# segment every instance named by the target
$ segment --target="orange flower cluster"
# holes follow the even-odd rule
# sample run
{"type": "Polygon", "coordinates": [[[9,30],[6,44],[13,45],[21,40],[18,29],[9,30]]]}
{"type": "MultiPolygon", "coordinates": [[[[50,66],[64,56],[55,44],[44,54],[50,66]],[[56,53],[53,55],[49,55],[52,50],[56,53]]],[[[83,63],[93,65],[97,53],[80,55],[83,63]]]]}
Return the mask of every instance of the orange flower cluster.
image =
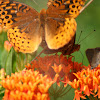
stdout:
{"type": "Polygon", "coordinates": [[[2,85],[5,89],[5,94],[3,98],[3,100],[50,100],[48,92],[49,87],[54,83],[51,79],[47,78],[46,74],[45,76],[44,76],[40,74],[38,73],[40,72],[29,70],[23,70],[22,72],[18,73],[12,74],[10,78],[10,76],[7,76],[7,78],[3,79],[1,83],[2,83],[2,85]]]}
{"type": "Polygon", "coordinates": [[[59,82],[63,82],[65,87],[66,85],[67,87],[67,84],[69,80],[72,81],[76,78],[74,74],[73,76],[73,72],[81,71],[83,68],[87,68],[84,66],[82,66],[81,62],[80,64],[76,62],[74,62],[72,61],[72,57],[67,58],[65,55],[64,57],[61,53],[60,57],[59,55],[54,55],[42,57],[37,58],[37,60],[32,61],[31,64],[30,64],[27,66],[26,67],[27,69],[31,69],[35,70],[35,69],[37,70],[44,75],[48,75],[48,76],[52,78],[50,79],[56,79],[58,85],[61,83],[59,82]]]}
{"type": "Polygon", "coordinates": [[[4,68],[0,69],[0,88],[2,88],[1,83],[2,80],[6,75],[4,68]]]}
{"type": "Polygon", "coordinates": [[[92,70],[89,69],[89,68],[85,70],[84,68],[82,71],[75,73],[74,74],[77,78],[79,80],[76,80],[75,78],[73,82],[69,82],[69,83],[75,90],[75,95],[74,100],[77,99],[75,100],[80,100],[80,98],[87,99],[85,98],[86,94],[88,97],[92,95],[93,95],[93,97],[99,96],[97,97],[100,98],[100,65],[98,65],[98,67],[92,70]]]}
{"type": "MultiPolygon", "coordinates": [[[[40,57],[33,61],[27,67],[26,65],[27,70],[23,70],[22,72],[13,74],[12,73],[11,77],[7,76],[8,77],[2,80],[2,85],[5,89],[6,87],[5,94],[3,100],[50,100],[48,92],[48,90],[53,83],[56,82],[57,82],[58,86],[60,86],[60,82],[63,82],[64,86],[68,87],[67,86],[67,84],[71,85],[75,90],[75,95],[74,100],[80,100],[80,98],[86,99],[85,96],[90,96],[90,94],[97,96],[99,96],[99,84],[100,80],[98,76],[100,72],[99,69],[100,71],[99,67],[94,70],[89,70],[90,66],[87,67],[82,65],[81,63],[74,62],[72,61],[72,57],[67,58],[66,56],[60,55],[52,55],[50,56],[40,57]],[[94,89],[95,93],[93,93],[93,91],[94,89]],[[36,71],[33,70],[38,70],[36,71]],[[43,76],[44,74],[44,78],[43,76]],[[42,74],[39,74],[40,73],[42,74]]],[[[66,93],[60,93],[59,97],[66,93]]],[[[63,91],[63,87],[61,86],[60,90],[62,89],[63,91]]],[[[59,95],[59,89],[58,92],[56,91],[59,95]]]]}
{"type": "Polygon", "coordinates": [[[10,41],[5,41],[4,44],[4,48],[9,52],[12,46],[9,42],[10,41]]]}

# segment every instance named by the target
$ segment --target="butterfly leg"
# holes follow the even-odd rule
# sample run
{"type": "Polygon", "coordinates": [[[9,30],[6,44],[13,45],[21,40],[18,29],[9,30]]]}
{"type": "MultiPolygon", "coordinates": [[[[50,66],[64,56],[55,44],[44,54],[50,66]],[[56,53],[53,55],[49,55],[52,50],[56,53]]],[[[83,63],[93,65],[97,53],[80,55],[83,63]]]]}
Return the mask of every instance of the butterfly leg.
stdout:
{"type": "MultiPolygon", "coordinates": [[[[73,68],[71,69],[74,69],[74,66],[75,56],[74,56],[70,54],[69,56],[68,54],[68,60],[70,56],[71,57],[73,58],[73,68]]],[[[75,71],[73,70],[72,70],[73,72],[75,71]]]]}
{"type": "Polygon", "coordinates": [[[26,52],[25,57],[26,55],[25,59],[26,57],[25,61],[25,65],[26,65],[29,63],[27,62],[28,58],[28,54],[26,52]]]}
{"type": "Polygon", "coordinates": [[[81,14],[85,9],[86,8],[94,1],[92,0],[90,0],[80,11],[81,14]]]}
{"type": "Polygon", "coordinates": [[[32,62],[38,58],[39,56],[40,58],[40,56],[45,50],[46,48],[47,50],[47,45],[35,58],[30,62],[32,62]]]}
{"type": "Polygon", "coordinates": [[[79,49],[81,56],[82,54],[82,66],[83,64],[84,56],[80,50],[79,49]]]}

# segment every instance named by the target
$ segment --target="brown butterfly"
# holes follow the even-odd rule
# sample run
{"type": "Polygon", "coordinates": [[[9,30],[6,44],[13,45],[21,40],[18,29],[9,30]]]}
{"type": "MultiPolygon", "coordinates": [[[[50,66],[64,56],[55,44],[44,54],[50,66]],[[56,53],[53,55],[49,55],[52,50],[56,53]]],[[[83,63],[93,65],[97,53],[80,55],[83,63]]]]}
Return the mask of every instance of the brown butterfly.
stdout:
{"type": "MultiPolygon", "coordinates": [[[[66,46],[64,47],[68,46],[69,49],[70,47],[70,43],[72,47],[73,46],[75,38],[75,36],[77,25],[75,19],[78,15],[79,15],[80,11],[84,5],[86,0],[51,0],[51,1],[47,9],[48,10],[42,9],[39,14],[36,10],[29,6],[25,4],[21,3],[11,0],[0,0],[0,27],[8,30],[7,35],[10,42],[17,51],[25,53],[31,53],[37,50],[40,44],[45,42],[49,49],[58,50],[63,47],[66,46]]],[[[76,44],[74,48],[77,47],[76,44]]],[[[75,50],[71,51],[74,52],[75,50]]],[[[70,51],[70,50],[71,49],[67,50],[70,51]]]]}
{"type": "Polygon", "coordinates": [[[86,55],[90,64],[92,69],[96,67],[100,64],[100,47],[96,47],[98,48],[87,49],[86,51],[86,55]]]}

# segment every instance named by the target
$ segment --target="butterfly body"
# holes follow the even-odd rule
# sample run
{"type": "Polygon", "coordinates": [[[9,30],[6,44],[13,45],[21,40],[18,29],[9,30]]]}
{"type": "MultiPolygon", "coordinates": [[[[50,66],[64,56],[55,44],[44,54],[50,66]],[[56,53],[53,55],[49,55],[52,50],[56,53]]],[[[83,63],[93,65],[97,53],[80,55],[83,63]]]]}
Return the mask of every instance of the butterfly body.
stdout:
{"type": "Polygon", "coordinates": [[[68,49],[70,46],[70,41],[75,41],[71,39],[74,39],[77,27],[77,23],[76,23],[75,19],[79,14],[80,9],[83,7],[86,0],[51,0],[50,4],[47,10],[43,9],[42,9],[39,14],[36,10],[29,6],[22,3],[11,0],[0,0],[0,27],[1,27],[8,30],[7,34],[8,38],[8,39],[15,49],[17,51],[25,53],[31,53],[37,50],[42,41],[45,41],[49,49],[54,50],[58,50],[63,47],[65,46],[69,46],[68,49]]]}

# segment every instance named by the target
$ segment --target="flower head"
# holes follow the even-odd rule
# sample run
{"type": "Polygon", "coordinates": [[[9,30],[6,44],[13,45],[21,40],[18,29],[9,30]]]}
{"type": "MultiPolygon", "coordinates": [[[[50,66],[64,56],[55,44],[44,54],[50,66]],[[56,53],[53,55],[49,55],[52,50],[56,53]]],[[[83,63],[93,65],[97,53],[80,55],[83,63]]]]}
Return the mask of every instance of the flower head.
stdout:
{"type": "Polygon", "coordinates": [[[4,68],[0,69],[0,88],[2,88],[1,82],[2,80],[6,75],[4,68]]]}
{"type": "Polygon", "coordinates": [[[72,82],[70,80],[69,83],[75,90],[75,98],[73,99],[79,100],[79,98],[85,98],[86,94],[89,98],[90,95],[94,95],[94,97],[98,96],[99,99],[100,97],[100,65],[98,65],[98,67],[92,70],[88,68],[89,69],[84,69],[81,71],[73,74],[77,77],[77,81],[75,78],[72,82]]]}
{"type": "Polygon", "coordinates": [[[9,52],[12,46],[9,42],[10,41],[5,41],[4,44],[4,48],[9,52]]]}
{"type": "Polygon", "coordinates": [[[35,70],[35,69],[37,70],[44,75],[48,75],[48,77],[52,78],[50,79],[55,79],[58,85],[59,86],[60,86],[60,82],[63,82],[65,87],[67,86],[68,81],[73,81],[73,80],[78,78],[72,73],[78,72],[76,71],[80,71],[84,68],[86,67],[81,65],[83,64],[75,62],[72,61],[72,57],[67,58],[67,57],[62,55],[62,53],[60,56],[56,54],[56,55],[47,56],[43,57],[38,57],[37,60],[32,61],[31,64],[30,64],[27,66],[26,67],[27,69],[31,69],[35,70]]]}
{"type": "Polygon", "coordinates": [[[13,74],[10,76],[12,77],[8,76],[1,81],[3,82],[1,82],[3,87],[5,88],[5,94],[3,100],[47,100],[51,99],[49,97],[48,90],[50,86],[54,83],[51,79],[46,76],[46,75],[44,76],[40,74],[38,73],[40,72],[29,70],[23,70],[22,72],[13,74]]]}

